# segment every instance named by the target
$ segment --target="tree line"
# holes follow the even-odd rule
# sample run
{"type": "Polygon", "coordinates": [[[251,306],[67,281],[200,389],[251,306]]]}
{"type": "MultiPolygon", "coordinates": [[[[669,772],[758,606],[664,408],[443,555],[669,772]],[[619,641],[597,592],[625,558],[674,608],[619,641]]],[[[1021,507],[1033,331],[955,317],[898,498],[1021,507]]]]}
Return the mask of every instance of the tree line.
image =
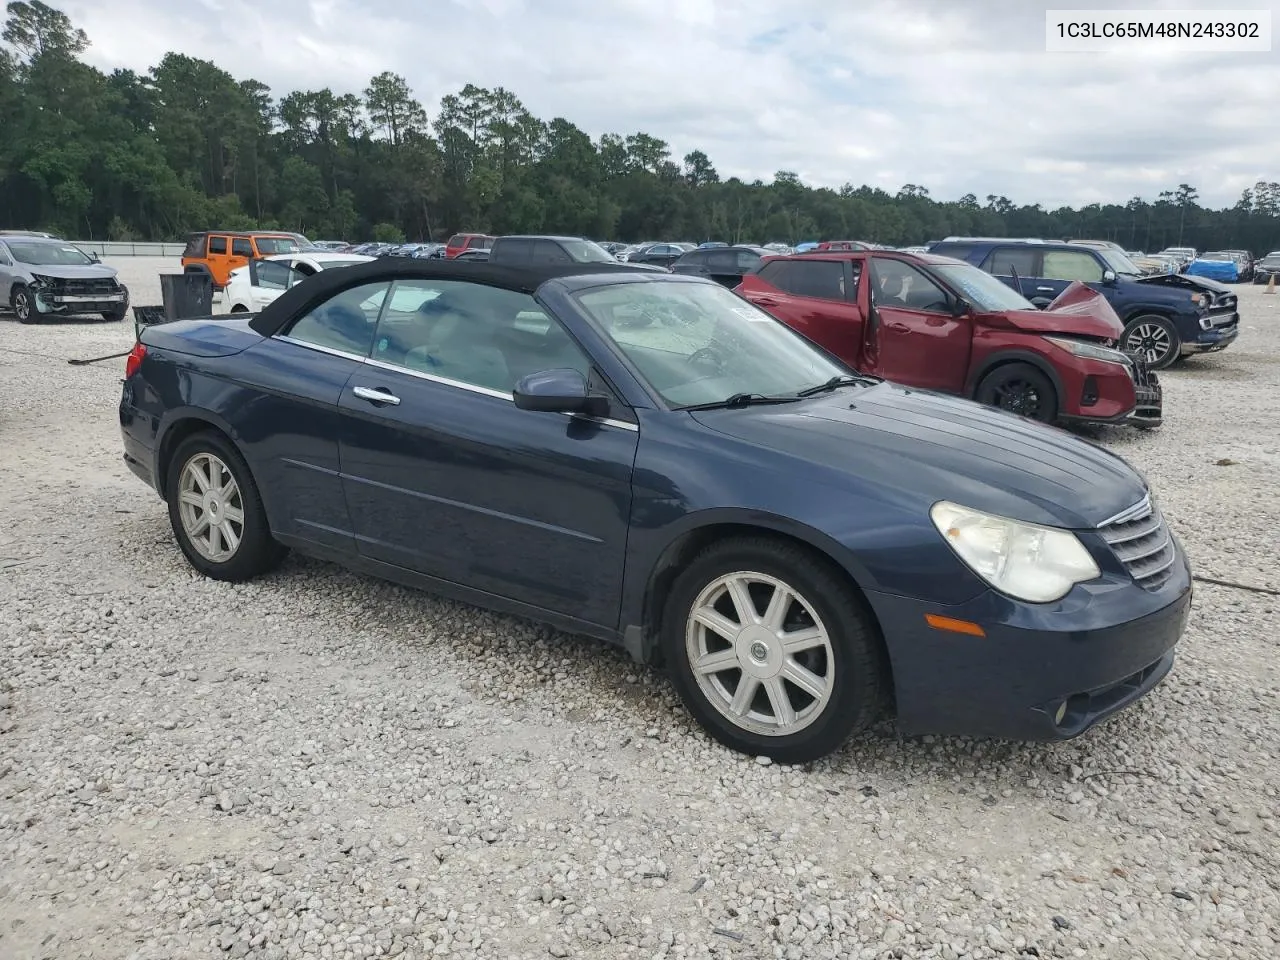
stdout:
{"type": "Polygon", "coordinates": [[[588,135],[567,118],[538,119],[509,90],[468,84],[428,112],[401,75],[383,71],[359,94],[322,88],[275,96],[265,83],[233,77],[213,63],[172,51],[144,74],[121,68],[105,74],[80,60],[90,40],[64,13],[38,0],[8,2],[0,58],[0,227],[46,229],[76,239],[175,240],[199,229],[285,229],[336,240],[439,240],[456,231],[559,233],[617,240],[672,239],[791,243],[815,239],[858,239],[894,245],[921,243],[953,234],[1107,239],[1148,251],[1171,245],[1264,251],[1280,246],[1280,182],[1260,182],[1226,210],[1201,207],[1196,187],[1183,183],[1149,199],[1048,210],[1039,204],[1017,205],[1002,195],[936,200],[923,185],[907,184],[895,193],[849,183],[838,189],[809,187],[791,171],[778,171],[769,182],[720,178],[709,156],[696,149],[676,160],[666,142],[647,133],[588,135]]]}

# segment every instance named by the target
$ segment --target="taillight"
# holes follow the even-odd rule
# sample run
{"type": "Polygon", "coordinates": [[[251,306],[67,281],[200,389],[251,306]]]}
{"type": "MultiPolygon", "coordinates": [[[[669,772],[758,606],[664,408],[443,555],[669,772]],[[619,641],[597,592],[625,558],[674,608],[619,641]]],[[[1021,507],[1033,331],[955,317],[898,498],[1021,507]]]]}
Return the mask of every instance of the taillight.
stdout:
{"type": "Polygon", "coordinates": [[[125,380],[130,378],[138,371],[147,352],[146,347],[141,342],[137,342],[129,354],[126,361],[125,376],[125,380]]]}

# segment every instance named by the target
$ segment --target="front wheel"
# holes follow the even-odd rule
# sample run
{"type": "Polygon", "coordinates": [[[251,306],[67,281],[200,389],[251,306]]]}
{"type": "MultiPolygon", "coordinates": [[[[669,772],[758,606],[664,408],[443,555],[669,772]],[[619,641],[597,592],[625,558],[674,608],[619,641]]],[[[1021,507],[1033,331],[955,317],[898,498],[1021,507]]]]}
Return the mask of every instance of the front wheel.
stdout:
{"type": "Polygon", "coordinates": [[[243,458],[229,441],[213,432],[200,432],[181,442],[171,461],[166,489],[171,525],[184,555],[197,570],[213,579],[235,582],[247,581],[279,565],[286,551],[272,536],[257,486],[243,458]]]}
{"type": "Polygon", "coordinates": [[[827,755],[878,717],[883,706],[887,672],[879,631],[851,584],[802,548],[765,539],[725,540],[706,549],[679,575],[666,602],[662,627],[663,651],[675,686],[687,709],[715,740],[734,750],[792,764],[812,761],[827,755]]]}
{"type": "Polygon", "coordinates": [[[15,287],[11,297],[11,306],[19,323],[27,324],[35,322],[36,314],[33,297],[29,289],[22,285],[15,287]]]}
{"type": "Polygon", "coordinates": [[[1175,363],[1181,355],[1181,341],[1173,324],[1165,318],[1153,315],[1136,317],[1127,326],[1120,345],[1122,351],[1140,354],[1152,370],[1166,369],[1175,363]]]}
{"type": "Polygon", "coordinates": [[[1037,368],[1027,363],[1010,363],[999,367],[985,376],[979,384],[975,393],[975,399],[980,403],[1046,423],[1053,423],[1058,415],[1058,403],[1057,392],[1049,378],[1037,368]]]}

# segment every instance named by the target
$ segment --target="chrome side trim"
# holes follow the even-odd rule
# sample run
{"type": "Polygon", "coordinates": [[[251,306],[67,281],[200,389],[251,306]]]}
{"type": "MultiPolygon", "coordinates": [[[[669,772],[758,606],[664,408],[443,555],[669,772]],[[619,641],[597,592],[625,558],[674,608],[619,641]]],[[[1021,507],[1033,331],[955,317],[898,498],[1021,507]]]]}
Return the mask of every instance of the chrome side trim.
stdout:
{"type": "Polygon", "coordinates": [[[270,338],[326,354],[360,362],[364,362],[367,358],[363,356],[293,338],[286,335],[277,334],[270,338]]]}
{"type": "Polygon", "coordinates": [[[1097,525],[1096,529],[1101,529],[1116,524],[1138,519],[1147,515],[1153,511],[1149,493],[1142,500],[1130,507],[1103,521],[1097,525]]]}
{"type": "Polygon", "coordinates": [[[495,390],[412,369],[398,365],[365,357],[362,362],[370,366],[403,374],[413,377],[500,399],[513,402],[513,396],[509,393],[495,390]]]}

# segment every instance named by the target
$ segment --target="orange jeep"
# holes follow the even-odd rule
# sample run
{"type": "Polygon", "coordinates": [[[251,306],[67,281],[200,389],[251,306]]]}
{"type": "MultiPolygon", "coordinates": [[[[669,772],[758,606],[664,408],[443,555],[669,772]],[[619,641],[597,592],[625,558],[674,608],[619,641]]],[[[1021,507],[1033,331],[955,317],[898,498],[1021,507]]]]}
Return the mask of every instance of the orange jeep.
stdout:
{"type": "Polygon", "coordinates": [[[226,287],[232,270],[246,265],[250,260],[272,255],[294,253],[301,249],[298,240],[287,233],[264,231],[207,231],[190,235],[182,259],[184,273],[206,273],[211,276],[215,291],[226,287]]]}

